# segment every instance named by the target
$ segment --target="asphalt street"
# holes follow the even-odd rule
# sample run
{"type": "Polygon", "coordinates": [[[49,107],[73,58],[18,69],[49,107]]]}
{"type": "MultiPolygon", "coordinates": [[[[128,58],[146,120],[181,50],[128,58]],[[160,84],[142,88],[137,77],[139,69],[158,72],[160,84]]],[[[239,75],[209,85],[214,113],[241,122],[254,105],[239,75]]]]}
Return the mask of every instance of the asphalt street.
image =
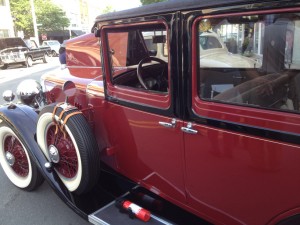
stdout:
{"type": "MultiPolygon", "coordinates": [[[[1,166],[0,169],[0,225],[85,225],[90,224],[75,213],[60,199],[50,187],[46,181],[36,190],[32,192],[26,192],[14,186],[5,175],[1,166]]],[[[0,105],[6,102],[1,98],[3,91],[9,89],[15,91],[18,84],[24,79],[34,79],[39,80],[43,73],[60,68],[58,57],[50,58],[49,63],[35,62],[33,67],[28,68],[21,66],[14,66],[4,70],[0,70],[0,105]]]]}

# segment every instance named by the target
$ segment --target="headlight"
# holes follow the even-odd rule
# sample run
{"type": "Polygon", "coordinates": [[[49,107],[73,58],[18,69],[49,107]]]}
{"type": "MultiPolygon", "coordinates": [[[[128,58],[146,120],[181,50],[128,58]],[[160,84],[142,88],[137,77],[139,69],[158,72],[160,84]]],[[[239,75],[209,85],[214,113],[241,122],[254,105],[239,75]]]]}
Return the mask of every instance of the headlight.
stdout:
{"type": "Polygon", "coordinates": [[[3,92],[3,99],[7,102],[12,102],[14,100],[15,96],[15,95],[11,90],[7,90],[3,92]]]}
{"type": "Polygon", "coordinates": [[[16,89],[18,99],[24,104],[25,104],[34,108],[39,108],[44,102],[44,97],[42,87],[40,83],[35,80],[30,79],[22,81],[17,87],[17,91],[16,89]]]}

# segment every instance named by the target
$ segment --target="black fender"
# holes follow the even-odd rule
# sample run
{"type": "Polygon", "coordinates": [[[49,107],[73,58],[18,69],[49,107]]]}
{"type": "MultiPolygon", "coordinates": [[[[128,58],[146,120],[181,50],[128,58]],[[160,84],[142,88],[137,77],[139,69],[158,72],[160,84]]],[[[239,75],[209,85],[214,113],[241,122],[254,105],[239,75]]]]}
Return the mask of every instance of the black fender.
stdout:
{"type": "Polygon", "coordinates": [[[87,214],[78,208],[75,204],[73,195],[67,189],[63,184],[59,178],[54,170],[50,170],[45,167],[45,163],[48,162],[42,151],[38,145],[36,139],[36,128],[38,117],[38,113],[32,108],[26,105],[16,104],[12,104],[1,106],[0,109],[0,123],[4,121],[8,124],[10,124],[12,129],[18,134],[24,143],[28,146],[28,150],[30,155],[35,162],[41,173],[45,179],[60,198],[71,208],[79,215],[85,219],[88,218],[87,214]]]}
{"type": "MultiPolygon", "coordinates": [[[[25,58],[30,57],[31,57],[33,61],[33,56],[31,52],[27,52],[26,54],[25,52],[25,58]]],[[[25,61],[26,61],[26,60],[25,59],[25,61]]]]}

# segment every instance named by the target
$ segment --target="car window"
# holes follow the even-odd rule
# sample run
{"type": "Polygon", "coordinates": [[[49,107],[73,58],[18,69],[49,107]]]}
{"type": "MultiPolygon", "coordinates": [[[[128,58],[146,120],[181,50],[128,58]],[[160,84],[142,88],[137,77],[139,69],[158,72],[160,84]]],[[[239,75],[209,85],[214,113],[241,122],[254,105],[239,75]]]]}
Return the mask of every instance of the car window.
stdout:
{"type": "Polygon", "coordinates": [[[119,85],[140,90],[144,90],[146,89],[150,91],[167,92],[168,90],[168,58],[165,52],[167,41],[166,29],[164,25],[159,23],[157,24],[145,25],[116,29],[111,29],[106,33],[108,44],[108,56],[111,68],[111,80],[114,85],[119,85]]]}
{"type": "Polygon", "coordinates": [[[60,45],[60,43],[55,41],[51,41],[47,43],[51,46],[57,45],[60,45]]]}
{"type": "Polygon", "coordinates": [[[242,16],[233,16],[222,18],[199,19],[195,30],[198,46],[198,61],[197,86],[199,98],[205,101],[208,101],[274,110],[293,112],[299,113],[300,81],[300,43],[295,41],[300,39],[300,17],[295,13],[277,14],[242,16]]]}
{"type": "Polygon", "coordinates": [[[28,40],[24,40],[26,44],[28,47],[29,48],[34,48],[32,49],[38,48],[36,43],[34,42],[36,41],[30,40],[26,39],[28,40]]]}

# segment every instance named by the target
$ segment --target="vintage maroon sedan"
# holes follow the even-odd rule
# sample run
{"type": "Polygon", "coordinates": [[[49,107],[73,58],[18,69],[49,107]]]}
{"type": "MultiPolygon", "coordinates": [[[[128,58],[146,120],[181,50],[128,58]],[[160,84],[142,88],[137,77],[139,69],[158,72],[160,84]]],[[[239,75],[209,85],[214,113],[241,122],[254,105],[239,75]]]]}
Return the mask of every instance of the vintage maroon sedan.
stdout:
{"type": "Polygon", "coordinates": [[[300,2],[284,0],[240,0],[198,1],[194,0],[178,1],[174,0],[123,11],[98,16],[91,33],[70,40],[66,43],[67,67],[44,75],[40,83],[30,80],[24,81],[18,86],[17,94],[22,104],[11,103],[14,95],[10,90],[3,93],[8,103],[0,108],[0,163],[8,178],[19,188],[30,191],[36,189],[45,178],[58,195],[77,213],[94,224],[205,224],[276,224],[283,225],[300,223],[300,116],[300,37],[300,2]]]}

